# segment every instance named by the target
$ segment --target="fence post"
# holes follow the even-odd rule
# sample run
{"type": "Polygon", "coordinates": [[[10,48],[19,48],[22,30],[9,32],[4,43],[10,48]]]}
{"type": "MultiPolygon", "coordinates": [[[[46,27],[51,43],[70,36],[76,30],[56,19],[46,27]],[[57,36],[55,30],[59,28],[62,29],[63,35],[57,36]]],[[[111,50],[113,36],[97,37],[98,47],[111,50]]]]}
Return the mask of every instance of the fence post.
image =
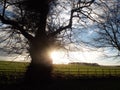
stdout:
{"type": "Polygon", "coordinates": [[[70,66],[68,69],[68,75],[70,75],[70,66]]]}
{"type": "Polygon", "coordinates": [[[97,77],[97,69],[95,69],[95,74],[97,77]]]}
{"type": "Polygon", "coordinates": [[[104,76],[104,70],[102,68],[102,76],[104,76]]]}
{"type": "Polygon", "coordinates": [[[89,69],[87,67],[87,74],[89,77],[89,69]]]}
{"type": "Polygon", "coordinates": [[[117,72],[115,68],[114,70],[115,76],[117,76],[117,72]]]}
{"type": "Polygon", "coordinates": [[[111,70],[109,68],[109,76],[111,76],[111,70]]]}

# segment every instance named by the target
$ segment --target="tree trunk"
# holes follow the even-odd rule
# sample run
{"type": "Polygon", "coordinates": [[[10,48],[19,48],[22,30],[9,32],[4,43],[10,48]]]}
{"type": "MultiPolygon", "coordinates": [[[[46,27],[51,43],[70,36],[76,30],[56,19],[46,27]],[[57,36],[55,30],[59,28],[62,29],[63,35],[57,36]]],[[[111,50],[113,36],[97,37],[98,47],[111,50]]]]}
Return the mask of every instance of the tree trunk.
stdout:
{"type": "Polygon", "coordinates": [[[47,37],[46,30],[46,21],[49,10],[49,5],[47,0],[43,0],[43,1],[37,3],[31,0],[26,0],[28,1],[27,3],[28,11],[30,7],[31,9],[30,11],[36,12],[37,15],[38,13],[39,18],[40,16],[38,30],[36,31],[34,39],[30,42],[30,49],[29,51],[31,58],[32,61],[31,62],[26,73],[26,81],[32,84],[40,84],[38,83],[42,84],[43,82],[47,82],[49,81],[51,77],[52,67],[52,62],[49,55],[49,51],[51,47],[52,43],[51,42],[51,37],[47,37]]]}
{"type": "Polygon", "coordinates": [[[52,66],[52,61],[49,55],[50,48],[51,44],[49,41],[49,39],[44,39],[46,38],[42,39],[39,39],[41,38],[37,39],[37,38],[31,43],[30,48],[30,55],[32,60],[30,64],[26,73],[26,77],[25,78],[27,82],[33,84],[31,85],[36,84],[43,84],[49,82],[51,78],[52,66]]]}

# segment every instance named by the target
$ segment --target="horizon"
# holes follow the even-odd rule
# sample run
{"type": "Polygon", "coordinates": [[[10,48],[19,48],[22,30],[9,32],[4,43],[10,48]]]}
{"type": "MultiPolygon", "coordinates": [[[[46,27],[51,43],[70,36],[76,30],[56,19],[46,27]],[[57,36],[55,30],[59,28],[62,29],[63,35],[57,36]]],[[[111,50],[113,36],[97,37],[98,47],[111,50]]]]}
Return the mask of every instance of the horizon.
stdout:
{"type": "MultiPolygon", "coordinates": [[[[83,60],[74,60],[76,59],[72,60],[68,60],[68,58],[63,57],[59,59],[60,60],[55,59],[54,58],[52,62],[54,63],[52,64],[64,64],[77,63],[87,63],[91,64],[95,63],[101,66],[120,66],[120,61],[119,63],[116,61],[113,62],[113,59],[112,61],[108,60],[99,60],[101,59],[97,60],[89,60],[91,61],[87,60],[89,61],[83,60]],[[57,60],[58,62],[55,61],[57,60]],[[66,61],[67,59],[67,63],[66,61]],[[66,60],[65,61],[65,59],[66,59],[66,60]],[[98,61],[99,61],[99,62],[98,63],[98,61]]],[[[25,59],[27,57],[23,56],[25,57],[17,56],[17,59],[15,55],[15,57],[10,57],[0,56],[0,61],[7,61],[20,62],[30,62],[30,58],[29,60],[25,59]]]]}

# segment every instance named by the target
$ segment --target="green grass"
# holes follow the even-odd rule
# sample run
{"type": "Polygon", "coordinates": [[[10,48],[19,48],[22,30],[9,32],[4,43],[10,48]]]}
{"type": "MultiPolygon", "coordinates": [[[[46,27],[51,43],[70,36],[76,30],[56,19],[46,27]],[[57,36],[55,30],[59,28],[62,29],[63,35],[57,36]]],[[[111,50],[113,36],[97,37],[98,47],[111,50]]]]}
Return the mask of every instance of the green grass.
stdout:
{"type": "Polygon", "coordinates": [[[110,66],[98,66],[84,65],[73,64],[70,64],[66,65],[54,65],[54,73],[57,73],[65,75],[80,76],[120,76],[120,67],[110,66]]]}
{"type": "Polygon", "coordinates": [[[0,61],[0,71],[20,71],[24,72],[29,64],[29,63],[24,62],[20,62],[6,61],[0,61]]]}
{"type": "Polygon", "coordinates": [[[22,62],[18,62],[4,61],[0,61],[0,84],[3,83],[1,84],[8,83],[16,83],[18,79],[23,78],[28,65],[30,64],[28,63],[23,62],[25,63],[22,62]]]}
{"type": "MultiPolygon", "coordinates": [[[[116,90],[120,90],[119,81],[120,83],[120,78],[116,78],[112,77],[108,78],[88,78],[89,75],[89,77],[96,76],[102,76],[104,75],[106,77],[110,75],[112,76],[116,75],[117,77],[120,76],[120,67],[104,66],[99,66],[81,65],[61,65],[56,65],[56,64],[52,66],[54,67],[53,74],[57,76],[57,77],[54,82],[49,86],[48,87],[49,89],[46,90],[116,90]],[[87,79],[85,78],[79,78],[79,79],[74,76],[82,76],[83,74],[83,77],[87,77],[87,79]],[[60,78],[63,77],[63,79],[60,78]],[[67,78],[69,79],[66,79],[67,78]]],[[[29,65],[29,63],[17,62],[4,61],[0,61],[0,90],[9,90],[7,89],[16,90],[41,90],[41,87],[41,85],[37,86],[39,87],[29,86],[25,86],[19,82],[22,82],[23,78],[24,75],[28,65],[29,65]],[[2,85],[3,89],[1,87],[2,85]]],[[[43,89],[42,89],[43,90],[47,89],[43,89]]]]}
{"type": "MultiPolygon", "coordinates": [[[[120,67],[108,66],[96,66],[86,65],[70,64],[67,65],[63,64],[54,64],[53,66],[54,70],[53,68],[53,74],[57,75],[68,76],[72,75],[73,76],[97,76],[95,77],[100,76],[120,76],[120,67]]],[[[0,61],[0,76],[12,76],[19,77],[20,75],[24,75],[25,71],[26,71],[27,67],[29,64],[28,62],[18,62],[4,61],[0,61]]]]}

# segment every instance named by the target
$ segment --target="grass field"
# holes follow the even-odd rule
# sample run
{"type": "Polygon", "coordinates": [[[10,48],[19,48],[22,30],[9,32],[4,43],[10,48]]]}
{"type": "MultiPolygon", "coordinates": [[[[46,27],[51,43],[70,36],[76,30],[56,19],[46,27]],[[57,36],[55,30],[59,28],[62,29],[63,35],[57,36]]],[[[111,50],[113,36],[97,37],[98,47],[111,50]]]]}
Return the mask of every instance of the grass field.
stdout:
{"type": "Polygon", "coordinates": [[[8,70],[9,71],[23,71],[23,73],[26,69],[26,67],[30,64],[26,62],[20,62],[6,61],[0,61],[0,71],[8,70]]]}
{"type": "MultiPolygon", "coordinates": [[[[89,77],[94,76],[94,77],[101,76],[115,76],[119,77],[120,75],[120,67],[110,66],[98,66],[86,65],[82,64],[84,65],[80,64],[82,65],[76,64],[54,64],[53,67],[53,74],[56,74],[60,76],[60,75],[63,76],[84,76],[82,77],[87,76],[91,76],[89,77]]],[[[2,75],[7,76],[13,76],[11,75],[18,77],[20,76],[18,75],[24,75],[25,71],[26,71],[27,67],[29,64],[28,62],[18,62],[4,61],[0,61],[0,77],[1,75],[4,76],[2,75]]]]}
{"type": "MultiPolygon", "coordinates": [[[[52,84],[48,86],[47,89],[41,89],[41,86],[41,85],[33,87],[15,84],[22,81],[19,80],[23,80],[20,78],[23,78],[24,75],[28,65],[30,64],[28,63],[24,62],[16,62],[4,61],[0,61],[0,90],[9,90],[7,89],[15,90],[120,90],[120,85],[119,87],[120,81],[120,77],[119,79],[120,73],[120,67],[106,66],[100,66],[82,65],[74,64],[73,66],[72,64],[66,65],[62,64],[58,65],[53,65],[54,68],[53,73],[53,74],[57,76],[57,78],[52,84]],[[80,76],[85,77],[92,77],[92,78],[87,79],[85,78],[75,78],[80,76]],[[104,76],[105,78],[97,78],[99,77],[103,76],[102,77],[104,76]],[[112,79],[111,77],[107,78],[108,76],[112,76],[112,79]],[[60,78],[63,77],[62,79],[60,78]],[[93,77],[91,76],[95,76],[93,77]]],[[[43,87],[42,88],[46,88],[46,87],[47,86],[43,87]]]]}
{"type": "Polygon", "coordinates": [[[85,65],[73,64],[69,64],[67,65],[54,65],[54,72],[57,73],[63,74],[66,75],[83,76],[120,76],[120,67],[110,66],[97,66],[85,65]]]}

